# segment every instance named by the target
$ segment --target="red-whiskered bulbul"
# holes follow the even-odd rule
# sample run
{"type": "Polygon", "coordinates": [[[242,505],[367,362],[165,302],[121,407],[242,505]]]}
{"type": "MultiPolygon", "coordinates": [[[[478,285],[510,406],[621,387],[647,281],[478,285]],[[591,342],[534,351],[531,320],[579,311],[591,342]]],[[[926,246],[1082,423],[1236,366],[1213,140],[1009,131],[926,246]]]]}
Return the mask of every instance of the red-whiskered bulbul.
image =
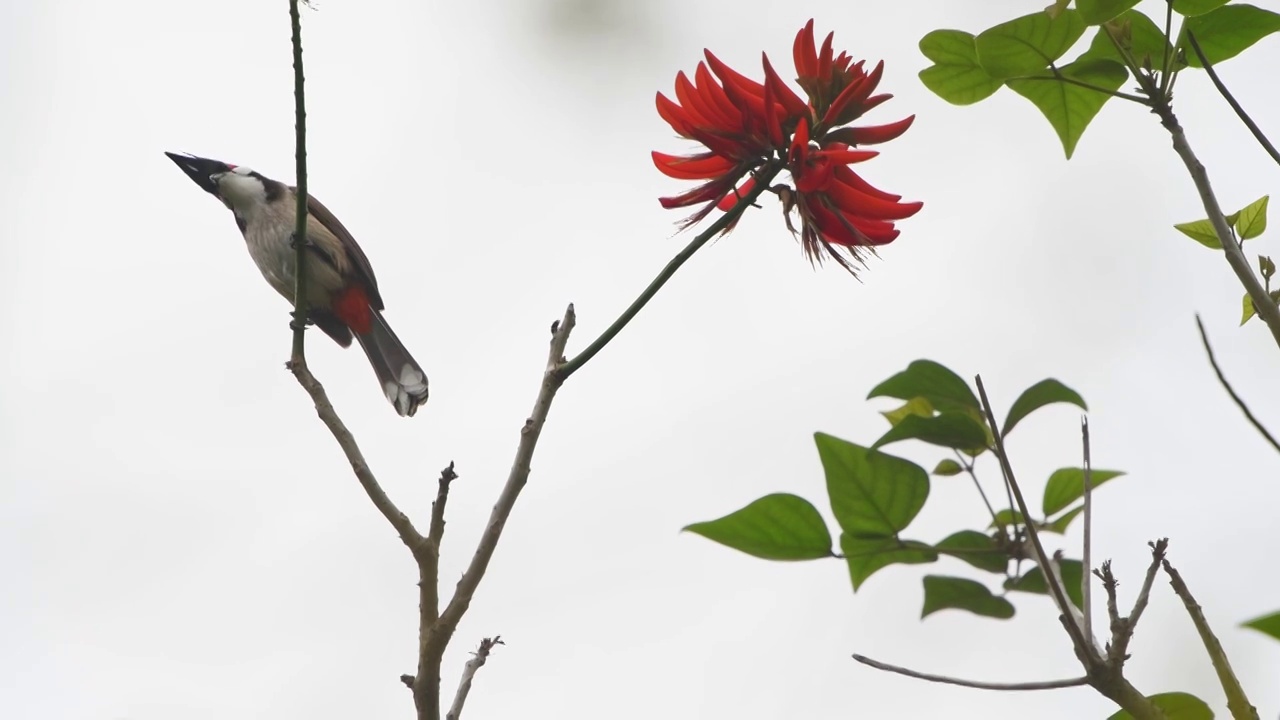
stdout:
{"type": "MultiPolygon", "coordinates": [[[[412,416],[428,397],[428,382],[425,374],[382,317],[384,306],[370,262],[349,232],[325,206],[308,194],[306,289],[310,320],[342,347],[350,347],[353,334],[367,356],[389,401],[401,416],[412,416]]],[[[166,153],[198,186],[216,197],[233,212],[250,254],[267,282],[290,303],[295,302],[296,252],[293,238],[296,228],[296,189],[246,168],[200,157],[166,153]]]]}

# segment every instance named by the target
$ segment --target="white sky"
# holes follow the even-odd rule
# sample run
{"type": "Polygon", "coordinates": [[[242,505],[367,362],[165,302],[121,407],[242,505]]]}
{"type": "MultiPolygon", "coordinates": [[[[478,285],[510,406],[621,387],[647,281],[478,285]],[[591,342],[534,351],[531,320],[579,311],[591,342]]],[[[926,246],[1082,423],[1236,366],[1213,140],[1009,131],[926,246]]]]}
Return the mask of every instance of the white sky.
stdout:
{"type": "MultiPolygon", "coordinates": [[[[868,444],[886,427],[865,395],[874,384],[921,356],[985,378],[1000,409],[1033,381],[1057,376],[1090,402],[1095,465],[1129,472],[1098,494],[1096,556],[1114,558],[1127,604],[1148,561],[1147,541],[1163,535],[1265,718],[1280,711],[1280,645],[1236,624],[1280,607],[1280,576],[1274,570],[1280,463],[1219,388],[1199,347],[1192,314],[1202,312],[1229,377],[1278,432],[1276,347],[1258,322],[1239,330],[1240,289],[1222,260],[1169,227],[1204,214],[1156,119],[1132,106],[1108,106],[1067,163],[1047,123],[1010,91],[969,109],[950,107],[919,85],[917,39],[936,27],[980,30],[1044,2],[656,2],[613,7],[588,0],[470,3],[324,0],[305,16],[312,190],[354,231],[375,264],[391,322],[431,375],[432,401],[411,421],[393,414],[362,357],[311,333],[311,362],[389,493],[423,525],[440,468],[457,461],[442,576],[451,589],[490,510],[537,387],[549,324],[570,300],[579,308],[578,349],[610,321],[684,242],[655,198],[688,187],[658,174],[647,152],[683,150],[651,104],[706,48],[754,75],[762,48],[787,68],[792,35],[811,16],[857,57],[887,60],[884,89],[896,94],[869,122],[919,115],[916,126],[864,169],[875,185],[926,203],[858,283],[834,267],[811,271],[770,202],[688,265],[635,323],[560,393],[521,502],[444,666],[447,687],[481,636],[505,638],[475,683],[468,718],[1105,717],[1113,708],[1089,689],[1003,695],[920,683],[856,665],[850,654],[978,679],[1025,682],[1080,674],[1047,600],[1022,596],[1009,623],[949,611],[919,621],[922,574],[970,574],[959,562],[884,570],[854,596],[842,563],[767,564],[677,531],[778,490],[805,495],[826,511],[815,429],[868,444]]],[[[0,355],[0,709],[5,718],[409,718],[412,699],[396,677],[414,669],[416,577],[408,554],[363,494],[301,389],[286,371],[288,309],[254,270],[228,213],[185,178],[162,151],[190,151],[293,179],[293,123],[286,1],[25,3],[0,1],[0,218],[0,330],[10,350],[0,355]]],[[[1276,189],[1277,171],[1199,74],[1181,80],[1176,106],[1229,211],[1276,189]]],[[[1129,676],[1143,692],[1188,690],[1226,709],[1189,621],[1162,580],[1132,648],[1129,676]]],[[[1028,487],[1078,459],[1077,413],[1062,407],[1034,416],[1015,433],[1012,459],[1028,487]]],[[[1262,126],[1280,132],[1273,78],[1280,47],[1273,37],[1221,71],[1262,126]]],[[[983,522],[981,504],[963,479],[935,478],[931,503],[909,534],[928,541],[983,522]]],[[[896,449],[930,468],[943,453],[904,444],[896,449]]],[[[1274,230],[1249,248],[1278,253],[1274,230]]]]}

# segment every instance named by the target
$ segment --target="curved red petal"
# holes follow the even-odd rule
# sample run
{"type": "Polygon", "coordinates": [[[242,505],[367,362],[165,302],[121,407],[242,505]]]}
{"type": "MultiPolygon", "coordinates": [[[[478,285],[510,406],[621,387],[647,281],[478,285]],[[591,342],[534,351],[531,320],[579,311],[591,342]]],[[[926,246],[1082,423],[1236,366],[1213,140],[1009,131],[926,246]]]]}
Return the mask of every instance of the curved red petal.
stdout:
{"type": "Polygon", "coordinates": [[[825,149],[812,152],[812,155],[816,157],[822,157],[836,163],[847,164],[862,162],[867,161],[879,155],[878,151],[834,149],[825,149]]]}
{"type": "Polygon", "coordinates": [[[735,165],[731,160],[709,153],[705,153],[689,156],[676,156],[654,151],[651,155],[656,167],[664,174],[671,178],[688,180],[705,179],[718,177],[734,169],[735,165]]]}
{"type": "Polygon", "coordinates": [[[801,78],[815,77],[817,69],[817,56],[814,38],[814,21],[812,17],[798,33],[793,44],[793,58],[797,74],[801,78]]]}
{"type": "Polygon", "coordinates": [[[724,90],[708,69],[705,63],[700,62],[695,73],[695,84],[699,92],[716,106],[722,116],[732,119],[735,125],[741,126],[741,113],[735,104],[729,99],[724,90]]]}
{"type": "Polygon", "coordinates": [[[721,127],[721,123],[717,121],[714,113],[707,113],[696,90],[682,70],[677,74],[675,85],[676,98],[691,122],[697,126],[706,127],[721,127]]]}
{"type": "Polygon", "coordinates": [[[691,126],[684,109],[660,92],[656,93],[656,107],[659,114],[673,129],[676,133],[683,137],[691,138],[691,126]]]}
{"type": "Polygon", "coordinates": [[[883,200],[894,201],[900,200],[901,196],[883,191],[873,186],[846,165],[837,165],[834,174],[836,181],[850,186],[866,194],[883,200]]]}
{"type": "Polygon", "coordinates": [[[825,81],[829,81],[832,76],[832,56],[833,52],[832,45],[834,32],[830,32],[825,38],[818,56],[818,63],[816,71],[816,77],[825,81]]]}
{"type": "Polygon", "coordinates": [[[824,139],[824,144],[834,142],[852,145],[866,145],[883,143],[895,139],[903,134],[913,123],[916,116],[912,115],[894,123],[876,126],[850,127],[840,128],[828,133],[824,139]]]}
{"type": "Polygon", "coordinates": [[[789,118],[801,117],[808,114],[808,104],[788,87],[778,75],[769,61],[766,55],[762,53],[762,59],[766,82],[766,89],[772,88],[775,98],[784,108],[789,118]]]}
{"type": "Polygon", "coordinates": [[[915,214],[923,207],[921,202],[902,203],[881,199],[862,192],[848,185],[838,182],[830,182],[822,191],[835,207],[848,216],[854,216],[878,220],[900,220],[915,214]]]}
{"type": "Polygon", "coordinates": [[[765,88],[764,104],[765,116],[765,125],[769,140],[775,147],[780,147],[784,145],[784,140],[774,100],[772,87],[772,83],[766,83],[765,88]]]}
{"type": "Polygon", "coordinates": [[[763,98],[763,85],[759,84],[734,70],[721,61],[708,50],[703,51],[712,72],[721,80],[727,92],[731,86],[743,93],[758,98],[763,98]]]}

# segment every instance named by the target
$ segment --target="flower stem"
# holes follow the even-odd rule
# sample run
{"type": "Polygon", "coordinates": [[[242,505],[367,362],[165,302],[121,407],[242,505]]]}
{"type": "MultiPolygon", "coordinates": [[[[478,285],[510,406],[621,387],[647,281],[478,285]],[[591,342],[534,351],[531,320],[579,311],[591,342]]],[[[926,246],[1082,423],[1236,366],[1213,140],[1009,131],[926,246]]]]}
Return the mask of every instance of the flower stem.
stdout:
{"type": "Polygon", "coordinates": [[[750,205],[754,203],[769,187],[769,183],[781,169],[780,164],[770,163],[756,173],[754,187],[739,199],[738,203],[704,231],[700,233],[670,261],[642,292],[605,331],[577,355],[563,364],[559,369],[560,380],[568,378],[607,345],[639,312],[692,256],[709,241],[734,223],[750,205]]]}

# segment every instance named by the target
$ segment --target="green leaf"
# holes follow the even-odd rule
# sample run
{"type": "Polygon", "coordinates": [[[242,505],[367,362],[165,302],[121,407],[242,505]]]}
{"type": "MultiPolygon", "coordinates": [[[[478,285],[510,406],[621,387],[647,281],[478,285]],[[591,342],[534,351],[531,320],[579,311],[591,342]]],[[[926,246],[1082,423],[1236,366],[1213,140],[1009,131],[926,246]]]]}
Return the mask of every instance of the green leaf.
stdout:
{"type": "Polygon", "coordinates": [[[882,568],[895,564],[921,564],[937,561],[937,554],[926,544],[916,541],[900,541],[894,538],[858,538],[843,532],[840,539],[842,552],[845,556],[855,593],[865,580],[882,568]]]}
{"type": "Polygon", "coordinates": [[[1082,60],[1060,68],[1062,76],[1093,86],[1083,87],[1061,81],[1048,70],[1043,70],[1023,79],[1011,79],[1007,83],[1012,90],[1032,102],[1048,120],[1062,142],[1066,157],[1070,158],[1083,132],[1102,107],[1112,97],[1107,92],[1117,90],[1128,78],[1128,71],[1120,63],[1109,60],[1082,60]]]}
{"type": "MultiPolygon", "coordinates": [[[[1080,468],[1062,468],[1053,472],[1046,484],[1043,499],[1043,511],[1046,517],[1053,515],[1084,495],[1084,471],[1080,468]]],[[[1092,486],[1094,491],[1108,481],[1125,474],[1119,471],[1093,469],[1092,474],[1092,486]]]]}
{"type": "Polygon", "coordinates": [[[934,547],[939,553],[954,557],[979,569],[995,573],[1004,573],[1008,565],[1008,557],[993,538],[981,532],[972,530],[962,530],[951,535],[939,542],[934,547]]]}
{"type": "Polygon", "coordinates": [[[912,462],[877,451],[871,450],[823,433],[815,433],[815,440],[825,473],[828,492],[833,512],[843,530],[854,535],[889,537],[906,528],[919,512],[929,493],[929,478],[925,470],[912,462]]]}
{"type": "Polygon", "coordinates": [[[1099,25],[1112,19],[1127,11],[1138,3],[1138,0],[1077,0],[1076,5],[1082,20],[1089,25],[1099,25]]]}
{"type": "Polygon", "coordinates": [[[1064,534],[1073,521],[1084,509],[1083,504],[1066,512],[1053,520],[1038,524],[1037,527],[1041,532],[1049,532],[1059,534],[1064,534]]]}
{"type": "Polygon", "coordinates": [[[1268,256],[1258,255],[1260,274],[1267,280],[1274,276],[1276,271],[1276,266],[1273,260],[1268,256]]]}
{"type": "MultiPolygon", "coordinates": [[[[1166,720],[1213,720],[1214,714],[1206,703],[1193,695],[1181,692],[1170,692],[1147,696],[1148,700],[1163,712],[1166,720]]],[[[1134,720],[1134,716],[1126,710],[1121,710],[1109,716],[1108,720],[1134,720]]]]}
{"type": "Polygon", "coordinates": [[[713,541],[756,557],[771,560],[808,560],[832,557],[832,540],[825,522],[816,508],[804,498],[789,494],[771,494],[755,501],[741,509],[716,520],[689,524],[684,530],[698,534],[713,541]]]}
{"type": "MultiPolygon", "coordinates": [[[[1125,28],[1122,38],[1130,55],[1141,66],[1145,60],[1150,62],[1151,67],[1158,68],[1162,66],[1167,51],[1170,55],[1172,64],[1176,59],[1172,46],[1165,36],[1162,28],[1146,15],[1136,10],[1128,10],[1107,25],[1125,28]]],[[[1112,40],[1106,28],[1099,28],[1094,35],[1089,49],[1076,61],[1104,59],[1123,63],[1125,59],[1112,40]]],[[[1174,65],[1171,69],[1178,70],[1180,66],[1174,65]]]]}
{"type": "MultiPolygon", "coordinates": [[[[1072,603],[1078,608],[1083,608],[1082,589],[1081,585],[1082,577],[1082,561],[1065,559],[1060,562],[1064,589],[1072,603]]],[[[1036,567],[1015,580],[1005,582],[1004,586],[1008,590],[1048,595],[1048,589],[1040,567],[1036,567]]]]}
{"type": "Polygon", "coordinates": [[[1193,33],[1207,60],[1215,66],[1235,56],[1268,35],[1280,30],[1280,14],[1243,3],[1236,3],[1223,6],[1201,15],[1186,18],[1177,46],[1185,50],[1188,64],[1193,67],[1202,67],[1201,63],[1187,39],[1187,32],[1193,33]]]}
{"type": "Polygon", "coordinates": [[[1231,0],[1174,0],[1173,4],[1173,8],[1175,12],[1187,17],[1205,14],[1226,4],[1231,0]]]}
{"type": "Polygon", "coordinates": [[[934,469],[932,474],[940,476],[952,476],[957,475],[964,471],[963,466],[954,460],[948,459],[942,459],[934,469]]]}
{"type": "Polygon", "coordinates": [[[1026,390],[1014,401],[1004,424],[1003,432],[1006,436],[1019,421],[1037,409],[1053,403],[1071,403],[1087,411],[1087,405],[1080,395],[1057,380],[1051,378],[1040,381],[1026,390]]]}
{"type": "Polygon", "coordinates": [[[1277,640],[1280,640],[1280,611],[1268,615],[1262,616],[1241,624],[1244,626],[1261,632],[1277,640]]]}
{"type": "Polygon", "coordinates": [[[943,413],[933,417],[909,416],[904,418],[874,443],[872,450],[890,443],[908,439],[917,439],[932,444],[959,450],[980,448],[985,445],[987,437],[985,428],[966,414],[958,413],[943,413]]]}
{"type": "Polygon", "coordinates": [[[966,610],[978,615],[1003,619],[1012,618],[1015,612],[1013,605],[1004,598],[993,595],[985,585],[969,579],[954,577],[926,575],[923,579],[924,591],[924,599],[922,618],[943,609],[955,609],[966,610]]]}
{"type": "Polygon", "coordinates": [[[1020,512],[1012,509],[1004,509],[997,512],[992,522],[989,526],[990,528],[1005,527],[1013,525],[1021,525],[1025,524],[1024,520],[1020,512]]]}
{"type": "Polygon", "coordinates": [[[1256,314],[1256,309],[1249,294],[1246,292],[1242,297],[1243,307],[1242,318],[1240,324],[1242,326],[1256,314]]]}
{"type": "Polygon", "coordinates": [[[1043,11],[1030,14],[988,29],[977,36],[975,42],[979,64],[993,78],[1002,80],[1037,73],[1062,56],[1084,33],[1086,26],[1078,11],[1066,10],[1054,17],[1043,11]]]}
{"type": "Polygon", "coordinates": [[[1212,249],[1223,249],[1212,223],[1207,218],[1186,223],[1175,224],[1174,228],[1203,245],[1212,249]]]}
{"type": "Polygon", "coordinates": [[[868,399],[878,397],[890,397],[903,400],[910,400],[914,398],[925,398],[935,408],[941,411],[966,410],[981,412],[981,407],[975,395],[965,381],[952,371],[941,364],[928,360],[918,360],[909,364],[907,369],[898,373],[876,386],[868,395],[868,399]]]}
{"type": "Polygon", "coordinates": [[[920,52],[927,58],[933,60],[933,64],[920,71],[920,81],[937,96],[953,105],[971,105],[992,95],[1005,84],[990,76],[978,63],[978,51],[972,34],[956,29],[937,29],[920,39],[920,52]]]}
{"type": "Polygon", "coordinates": [[[956,105],[968,105],[981,101],[996,92],[1004,83],[991,77],[978,63],[974,35],[958,30],[936,30],[926,35],[919,43],[920,51],[935,64],[918,73],[922,83],[931,91],[946,101],[956,105]]]}
{"type": "Polygon", "coordinates": [[[932,405],[924,398],[917,397],[909,400],[901,406],[893,410],[881,412],[891,426],[895,426],[905,418],[911,416],[931,417],[935,414],[932,405]]]}
{"type": "Polygon", "coordinates": [[[1238,211],[1237,218],[1233,223],[1234,227],[1242,241],[1260,236],[1266,230],[1266,212],[1270,196],[1264,196],[1238,211]]]}

